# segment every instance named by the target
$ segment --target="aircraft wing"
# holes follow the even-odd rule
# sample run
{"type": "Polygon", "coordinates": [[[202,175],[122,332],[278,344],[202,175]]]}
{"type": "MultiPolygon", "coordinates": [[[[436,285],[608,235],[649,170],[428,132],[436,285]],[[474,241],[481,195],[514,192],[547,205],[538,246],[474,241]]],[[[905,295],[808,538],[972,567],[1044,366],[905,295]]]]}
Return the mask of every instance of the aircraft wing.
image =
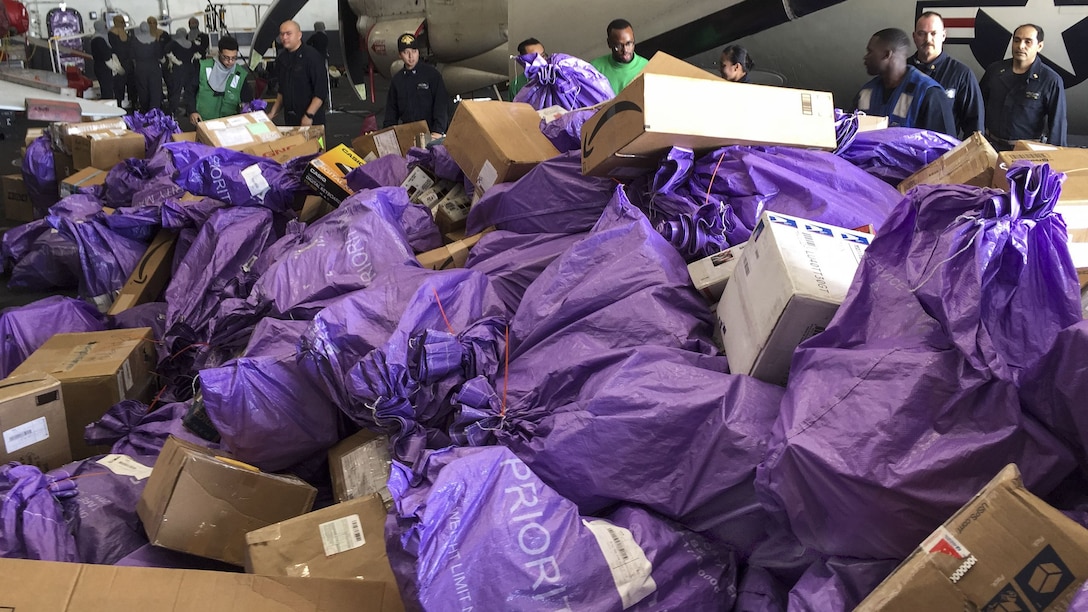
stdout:
{"type": "Polygon", "coordinates": [[[124,109],[97,101],[84,99],[52,92],[4,80],[0,86],[0,110],[15,111],[26,111],[26,98],[80,103],[82,116],[96,118],[103,118],[123,116],[125,113],[124,109]]]}

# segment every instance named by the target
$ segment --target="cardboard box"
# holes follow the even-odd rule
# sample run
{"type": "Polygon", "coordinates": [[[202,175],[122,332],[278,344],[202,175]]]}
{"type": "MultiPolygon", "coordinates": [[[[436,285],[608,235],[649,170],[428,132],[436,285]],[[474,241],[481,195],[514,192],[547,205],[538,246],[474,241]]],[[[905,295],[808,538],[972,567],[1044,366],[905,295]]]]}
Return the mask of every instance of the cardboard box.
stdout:
{"type": "Polygon", "coordinates": [[[171,277],[172,267],[177,238],[176,230],[160,229],[147,248],[106,314],[116,315],[134,306],[154,301],[162,294],[171,277]]]}
{"type": "Polygon", "coordinates": [[[210,571],[80,564],[12,559],[0,559],[0,610],[24,612],[220,612],[243,611],[278,612],[382,612],[386,595],[384,585],[358,580],[277,577],[210,571]]]}
{"type": "Polygon", "coordinates": [[[411,170],[406,178],[400,186],[406,190],[410,201],[414,203],[420,203],[419,197],[435,184],[435,180],[421,167],[416,167],[411,170]]]}
{"type": "Polygon", "coordinates": [[[727,145],[741,144],[794,146],[833,150],[836,146],[832,93],[728,82],[659,51],[650,61],[641,74],[584,124],[582,130],[582,174],[598,176],[629,177],[655,170],[661,155],[673,146],[687,147],[699,154],[727,145]]]}
{"type": "Polygon", "coordinates": [[[435,270],[441,270],[459,268],[464,268],[470,250],[489,230],[458,240],[444,246],[417,255],[418,260],[424,268],[435,270]]]}
{"type": "Polygon", "coordinates": [[[282,135],[277,126],[269,119],[264,111],[254,112],[224,117],[217,119],[199,122],[196,127],[197,138],[198,142],[214,146],[236,150],[242,150],[253,145],[279,139],[282,135]]]}
{"type": "Polygon", "coordinates": [[[315,489],[297,477],[269,474],[205,448],[170,437],[163,448],[137,506],[137,511],[150,541],[154,545],[218,560],[241,566],[245,561],[245,533],[309,512],[317,494],[315,489]]]}
{"type": "Polygon", "coordinates": [[[1031,493],[1024,487],[1016,465],[1008,465],[980,492],[939,528],[856,608],[857,612],[924,610],[1014,610],[1025,612],[1054,612],[1066,610],[1088,572],[1088,531],[1031,493]]]}
{"type": "Polygon", "coordinates": [[[977,132],[943,155],[901,182],[898,187],[899,191],[904,194],[912,188],[921,184],[959,184],[988,187],[992,184],[997,153],[981,133],[977,132]]]}
{"type": "Polygon", "coordinates": [[[426,121],[421,120],[415,122],[394,126],[359,136],[351,142],[351,147],[361,158],[372,152],[377,158],[392,154],[406,156],[409,149],[415,146],[415,139],[420,134],[430,134],[430,130],[426,121]]]}
{"type": "Polygon", "coordinates": [[[104,170],[108,170],[125,159],[134,158],[144,159],[146,143],[144,135],[128,130],[107,130],[86,133],[72,137],[71,145],[72,157],[76,170],[92,167],[104,170]]]}
{"type": "Polygon", "coordinates": [[[322,152],[325,150],[325,125],[312,125],[310,126],[279,126],[278,128],[282,136],[302,135],[308,141],[316,141],[319,145],[322,152]]]}
{"type": "Polygon", "coordinates": [[[178,133],[171,135],[171,142],[198,142],[196,131],[190,132],[184,132],[178,133]]]}
{"type": "Polygon", "coordinates": [[[12,372],[12,376],[39,373],[46,373],[60,381],[64,398],[69,442],[73,459],[82,459],[90,456],[109,452],[109,446],[88,446],[84,441],[84,430],[86,426],[102,417],[110,407],[124,399],[131,399],[149,402],[155,385],[153,370],[157,361],[151,328],[137,328],[95,332],[55,334],[12,372]]]}
{"type": "Polygon", "coordinates": [[[1060,147],[1036,141],[1024,140],[1015,141],[1012,151],[1050,151],[1059,149],[1060,147]]]}
{"type": "Polygon", "coordinates": [[[75,165],[72,154],[54,148],[53,153],[55,172],[55,176],[70,176],[76,173],[78,169],[75,165]]]}
{"type": "Polygon", "coordinates": [[[4,217],[10,221],[22,223],[33,221],[35,218],[33,206],[30,200],[22,173],[6,175],[1,178],[3,193],[4,217]]]}
{"type": "Polygon", "coordinates": [[[345,145],[339,145],[311,161],[304,173],[303,178],[304,183],[325,199],[337,206],[354,192],[347,186],[346,176],[351,170],[363,164],[363,159],[345,145]]]}
{"type": "Polygon", "coordinates": [[[746,243],[741,243],[715,254],[692,263],[688,265],[688,271],[694,286],[711,304],[719,301],[726,286],[735,269],[741,253],[746,243]]]}
{"type": "Polygon", "coordinates": [[[28,127],[24,139],[24,146],[29,146],[33,141],[45,134],[45,128],[37,127],[28,127]]]}
{"type": "Polygon", "coordinates": [[[1088,149],[1068,148],[1057,148],[1050,150],[1028,151],[1009,151],[998,154],[993,176],[992,187],[1008,190],[1007,170],[1017,161],[1025,160],[1040,164],[1044,163],[1049,164],[1052,169],[1066,173],[1066,179],[1062,185],[1057,210],[1063,214],[1069,227],[1088,227],[1088,220],[1082,220],[1083,215],[1088,212],[1088,208],[1069,209],[1070,206],[1088,204],[1088,149]],[[1063,208],[1069,211],[1068,216],[1063,208]],[[1075,217],[1071,221],[1070,214],[1075,217]]]}
{"type": "Polygon", "coordinates": [[[378,493],[386,503],[391,503],[392,498],[387,488],[387,484],[391,469],[391,460],[388,437],[371,432],[367,430],[362,430],[336,444],[329,452],[328,457],[334,497],[339,503],[378,493]]]}
{"type": "Polygon", "coordinates": [[[72,460],[60,382],[45,373],[8,377],[0,381],[0,465],[12,462],[34,465],[44,472],[60,467],[72,460]]]}
{"type": "Polygon", "coordinates": [[[380,496],[374,494],[302,515],[246,534],[246,572],[253,574],[310,578],[348,578],[384,585],[386,590],[382,610],[389,612],[402,612],[404,608],[386,552],[384,533],[386,510],[380,496]]]}
{"type": "Polygon", "coordinates": [[[87,167],[64,179],[60,183],[59,188],[60,196],[63,198],[78,192],[80,188],[91,187],[103,184],[109,171],[91,167],[87,167]]]}
{"type": "Polygon", "coordinates": [[[437,203],[433,210],[436,222],[441,233],[445,235],[457,231],[464,230],[471,205],[468,194],[464,193],[463,186],[458,189],[453,190],[437,203]]]}
{"type": "Polygon", "coordinates": [[[270,142],[257,144],[246,148],[243,152],[260,157],[272,159],[282,164],[294,158],[318,153],[321,149],[318,141],[307,139],[303,134],[293,134],[270,142]]]}
{"type": "Polygon", "coordinates": [[[717,312],[724,345],[732,374],[747,374],[773,384],[785,384],[794,350],[801,342],[823,330],[833,317],[851,285],[859,262],[872,237],[855,231],[770,212],[764,212],[741,254],[735,271],[724,290],[717,312]]]}
{"type": "Polygon", "coordinates": [[[308,224],[316,221],[333,211],[335,207],[319,196],[311,196],[305,196],[303,204],[298,213],[299,220],[308,224]]]}
{"type": "Polygon", "coordinates": [[[887,129],[889,126],[889,121],[887,117],[872,115],[859,115],[857,132],[859,133],[883,129],[887,129]]]}
{"type": "Polygon", "coordinates": [[[444,142],[451,157],[475,185],[474,196],[478,198],[495,184],[517,180],[539,163],[560,154],[539,129],[540,118],[535,109],[528,104],[497,101],[480,101],[466,100],[461,103],[455,112],[444,142]]]}
{"type": "Polygon", "coordinates": [[[52,124],[51,129],[55,136],[52,143],[66,153],[72,153],[73,137],[93,132],[109,130],[128,130],[128,126],[121,117],[96,121],[52,124]]]}

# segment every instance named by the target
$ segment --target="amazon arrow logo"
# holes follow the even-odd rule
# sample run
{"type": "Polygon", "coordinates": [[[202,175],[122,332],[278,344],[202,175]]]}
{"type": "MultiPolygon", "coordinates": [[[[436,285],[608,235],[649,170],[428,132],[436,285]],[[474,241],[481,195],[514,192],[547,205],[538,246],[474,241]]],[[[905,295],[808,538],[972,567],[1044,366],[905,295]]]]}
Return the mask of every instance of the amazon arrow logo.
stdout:
{"type": "Polygon", "coordinates": [[[643,112],[640,106],[633,101],[624,100],[614,104],[602,113],[600,121],[598,121],[589,135],[585,137],[582,149],[584,158],[590,157],[593,153],[593,141],[606,123],[621,113],[628,112],[635,112],[640,114],[643,112]]]}

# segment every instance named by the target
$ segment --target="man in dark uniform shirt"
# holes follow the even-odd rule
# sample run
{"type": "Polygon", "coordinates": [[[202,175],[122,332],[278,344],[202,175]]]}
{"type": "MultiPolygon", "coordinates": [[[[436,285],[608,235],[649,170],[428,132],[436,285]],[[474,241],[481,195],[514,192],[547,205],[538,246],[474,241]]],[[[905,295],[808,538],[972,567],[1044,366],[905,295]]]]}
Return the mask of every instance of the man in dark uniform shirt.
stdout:
{"type": "Polygon", "coordinates": [[[419,61],[419,41],[413,34],[405,33],[398,38],[398,51],[404,67],[393,76],[387,99],[384,120],[384,127],[426,119],[433,137],[438,138],[445,134],[449,123],[448,110],[448,97],[442,76],[434,67],[419,61]]]}
{"type": "Polygon", "coordinates": [[[303,44],[300,26],[294,21],[287,21],[280,25],[279,35],[284,49],[276,56],[276,69],[279,91],[268,116],[275,118],[281,108],[284,110],[284,124],[290,126],[325,125],[325,102],[329,97],[328,75],[324,58],[312,47],[303,44]]]}
{"type": "Polygon", "coordinates": [[[208,35],[200,31],[199,26],[199,20],[195,17],[191,17],[188,21],[189,32],[188,35],[189,39],[192,43],[195,50],[195,63],[207,57],[210,41],[208,35]]]}
{"type": "Polygon", "coordinates": [[[954,136],[965,138],[976,132],[984,132],[984,111],[981,92],[975,76],[966,65],[943,52],[943,46],[947,36],[942,16],[935,12],[924,12],[917,21],[913,37],[917,53],[909,58],[909,64],[923,73],[937,81],[944,89],[953,106],[953,115],[957,132],[954,136]]]}
{"type": "Polygon", "coordinates": [[[955,134],[955,124],[952,114],[952,105],[939,83],[907,64],[907,57],[910,47],[910,38],[902,30],[890,28],[877,32],[870,40],[863,60],[868,74],[874,76],[858,93],[854,101],[855,108],[868,114],[888,117],[889,126],[920,128],[951,135],[955,134]]]}
{"type": "Polygon", "coordinates": [[[1067,130],[1066,105],[1063,80],[1056,72],[1044,64],[1038,54],[1043,48],[1044,31],[1036,25],[1026,24],[1018,27],[1013,34],[1011,59],[995,62],[988,67],[980,83],[986,110],[986,135],[997,150],[1010,150],[1016,140],[1041,140],[1057,146],[1065,146],[1067,130]]]}

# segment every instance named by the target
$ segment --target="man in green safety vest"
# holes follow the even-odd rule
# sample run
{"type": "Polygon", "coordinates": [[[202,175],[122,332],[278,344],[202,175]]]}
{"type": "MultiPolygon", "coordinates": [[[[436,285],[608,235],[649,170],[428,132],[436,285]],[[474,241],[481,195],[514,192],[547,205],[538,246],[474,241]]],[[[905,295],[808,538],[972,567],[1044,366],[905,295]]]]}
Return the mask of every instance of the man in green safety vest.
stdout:
{"type": "Polygon", "coordinates": [[[195,75],[196,79],[186,91],[187,107],[190,111],[190,120],[194,125],[199,122],[237,114],[243,101],[248,101],[252,94],[246,87],[249,70],[239,62],[238,42],[232,36],[224,36],[219,39],[217,57],[201,60],[195,75]]]}

